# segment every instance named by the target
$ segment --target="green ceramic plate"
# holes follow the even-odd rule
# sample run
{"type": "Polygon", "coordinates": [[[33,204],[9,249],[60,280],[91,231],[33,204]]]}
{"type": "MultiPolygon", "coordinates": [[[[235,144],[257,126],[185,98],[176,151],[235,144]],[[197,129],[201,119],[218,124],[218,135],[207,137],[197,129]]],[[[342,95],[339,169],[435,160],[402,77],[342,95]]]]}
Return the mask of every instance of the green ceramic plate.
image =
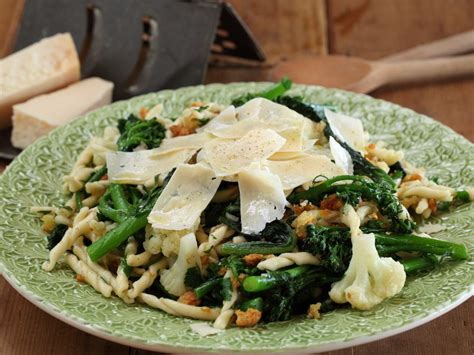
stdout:
{"type": "MultiPolygon", "coordinates": [[[[278,351],[299,350],[324,351],[355,345],[389,336],[425,323],[458,305],[472,295],[474,275],[472,262],[446,264],[432,272],[408,279],[406,286],[400,294],[370,311],[357,311],[342,309],[325,315],[318,321],[297,317],[290,321],[261,325],[251,329],[230,329],[216,336],[200,337],[189,329],[193,320],[175,317],[141,305],[128,306],[117,298],[106,299],[90,287],[76,282],[71,271],[60,265],[51,273],[42,272],[41,265],[47,257],[45,237],[40,228],[40,222],[29,207],[37,205],[61,205],[64,198],[61,193],[61,176],[69,171],[76,157],[91,136],[100,134],[105,126],[130,112],[137,112],[141,106],[152,106],[162,101],[169,116],[174,118],[188,102],[195,100],[207,100],[226,104],[237,95],[267,87],[265,83],[237,83],[228,85],[213,85],[192,87],[146,95],[105,107],[54,131],[27,149],[14,161],[3,175],[0,184],[0,265],[4,276],[20,293],[42,309],[62,320],[89,333],[122,343],[152,350],[227,350],[278,351]]],[[[301,95],[309,102],[332,103],[343,112],[361,118],[374,140],[383,140],[395,147],[404,149],[409,160],[428,169],[430,176],[437,176],[442,183],[457,187],[474,185],[474,145],[448,128],[424,116],[407,109],[362,95],[317,87],[296,85],[291,94],[301,95]]],[[[474,203],[462,207],[454,213],[437,218],[436,222],[446,226],[446,230],[435,236],[465,243],[474,256],[473,224],[474,220],[474,203]]]]}

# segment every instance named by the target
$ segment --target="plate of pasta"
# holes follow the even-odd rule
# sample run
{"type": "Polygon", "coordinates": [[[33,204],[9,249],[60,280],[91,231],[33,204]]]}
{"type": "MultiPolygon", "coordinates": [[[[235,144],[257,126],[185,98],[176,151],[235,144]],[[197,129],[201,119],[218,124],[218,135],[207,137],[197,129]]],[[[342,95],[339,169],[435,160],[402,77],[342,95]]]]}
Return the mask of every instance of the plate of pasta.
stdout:
{"type": "Polygon", "coordinates": [[[85,331],[110,340],[150,350],[279,351],[327,351],[368,342],[405,331],[445,313],[472,296],[474,277],[472,258],[473,253],[474,145],[448,128],[421,114],[368,96],[314,86],[293,85],[287,78],[278,83],[251,83],[215,84],[163,91],[112,104],[56,130],[24,151],[8,168],[1,179],[0,269],[8,282],[33,303],[54,316],[85,331]]]}

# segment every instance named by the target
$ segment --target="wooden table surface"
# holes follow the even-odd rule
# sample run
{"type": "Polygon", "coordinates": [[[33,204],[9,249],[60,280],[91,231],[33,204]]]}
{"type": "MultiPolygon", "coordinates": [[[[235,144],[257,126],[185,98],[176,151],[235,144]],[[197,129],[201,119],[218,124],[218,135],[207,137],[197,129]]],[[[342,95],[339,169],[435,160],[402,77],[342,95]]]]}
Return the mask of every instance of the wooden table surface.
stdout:
{"type": "MultiPolygon", "coordinates": [[[[268,56],[268,63],[273,63],[286,56],[301,52],[343,54],[376,59],[419,44],[471,29],[474,17],[474,2],[470,0],[447,1],[443,0],[300,0],[296,1],[276,0],[234,0],[231,1],[256,35],[268,56]]],[[[18,294],[0,276],[0,354],[151,354],[144,351],[116,344],[89,335],[59,321],[36,308],[18,294]]],[[[369,344],[329,353],[336,354],[474,354],[474,300],[471,299],[447,314],[423,326],[399,335],[369,344]]],[[[455,81],[381,89],[371,95],[411,108],[438,120],[474,142],[474,82],[473,77],[455,81]]],[[[209,68],[207,82],[221,82],[255,80],[265,80],[265,69],[234,66],[230,68],[218,67],[209,68]]],[[[10,47],[13,23],[23,0],[0,0],[0,58],[10,47]]],[[[8,162],[3,161],[0,165],[1,171],[8,162]]]]}

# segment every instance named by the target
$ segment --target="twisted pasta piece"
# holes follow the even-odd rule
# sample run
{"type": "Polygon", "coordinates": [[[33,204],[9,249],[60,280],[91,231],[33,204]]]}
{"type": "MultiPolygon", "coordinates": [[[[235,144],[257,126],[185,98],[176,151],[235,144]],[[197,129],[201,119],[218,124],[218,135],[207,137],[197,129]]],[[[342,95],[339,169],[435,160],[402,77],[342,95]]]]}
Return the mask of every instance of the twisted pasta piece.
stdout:
{"type": "Polygon", "coordinates": [[[234,313],[233,306],[237,300],[238,296],[237,290],[235,286],[236,283],[233,275],[231,270],[227,270],[223,279],[228,278],[231,280],[233,287],[232,295],[230,300],[223,300],[223,306],[219,315],[213,324],[214,328],[221,329],[225,329],[228,325],[234,313]]]}
{"type": "Polygon", "coordinates": [[[76,274],[81,275],[86,282],[90,285],[97,291],[101,293],[105,297],[111,297],[112,287],[109,285],[95,272],[85,263],[72,254],[67,254],[65,258],[66,263],[71,267],[76,274]]]}
{"type": "Polygon", "coordinates": [[[158,298],[155,296],[145,293],[141,293],[137,298],[138,300],[147,304],[152,307],[160,309],[172,315],[186,317],[203,320],[215,320],[218,316],[221,310],[218,308],[201,307],[188,305],[169,299],[163,298],[158,298]]]}
{"type": "Polygon", "coordinates": [[[284,253],[279,255],[275,257],[269,258],[258,263],[256,267],[260,270],[267,270],[274,271],[293,264],[300,265],[320,265],[320,258],[310,253],[306,252],[294,252],[292,253],[284,253]]]}
{"type": "Polygon", "coordinates": [[[132,284],[132,289],[128,290],[127,295],[131,298],[135,298],[146,289],[151,286],[158,275],[158,271],[167,267],[168,263],[167,259],[164,258],[151,265],[139,279],[132,284]]]}
{"type": "Polygon", "coordinates": [[[96,215],[96,208],[90,209],[87,207],[83,207],[75,217],[73,221],[73,226],[68,229],[63,237],[59,243],[50,251],[49,256],[49,260],[45,262],[42,266],[45,271],[51,271],[59,259],[65,252],[71,248],[73,244],[78,238],[91,231],[91,221],[95,219],[96,215]]]}

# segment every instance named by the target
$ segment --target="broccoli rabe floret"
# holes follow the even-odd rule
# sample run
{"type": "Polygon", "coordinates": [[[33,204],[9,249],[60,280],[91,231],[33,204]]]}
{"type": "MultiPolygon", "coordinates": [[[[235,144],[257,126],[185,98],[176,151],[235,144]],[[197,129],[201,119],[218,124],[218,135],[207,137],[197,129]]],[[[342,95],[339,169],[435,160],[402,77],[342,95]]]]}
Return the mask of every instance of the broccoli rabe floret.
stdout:
{"type": "Polygon", "coordinates": [[[161,142],[165,137],[166,130],[164,126],[154,119],[146,120],[142,120],[131,114],[127,119],[120,119],[118,122],[118,127],[120,132],[120,136],[117,142],[118,150],[123,151],[131,151],[139,145],[145,145],[147,149],[155,148],[160,146],[161,142]]]}

